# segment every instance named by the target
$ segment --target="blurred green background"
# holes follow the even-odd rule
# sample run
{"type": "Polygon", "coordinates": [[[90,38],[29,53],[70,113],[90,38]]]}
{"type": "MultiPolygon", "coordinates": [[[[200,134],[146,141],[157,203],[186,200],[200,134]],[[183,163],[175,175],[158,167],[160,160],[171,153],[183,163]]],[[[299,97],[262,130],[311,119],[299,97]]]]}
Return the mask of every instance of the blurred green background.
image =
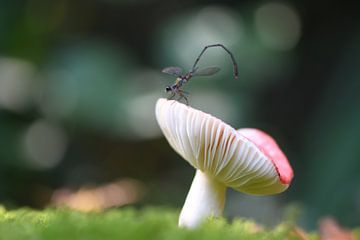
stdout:
{"type": "Polygon", "coordinates": [[[249,127],[261,128],[275,137],[287,155],[294,169],[295,177],[288,191],[277,196],[253,197],[229,190],[225,211],[227,217],[249,217],[269,226],[279,222],[286,206],[295,202],[301,209],[300,225],[310,229],[315,228],[319,218],[330,215],[336,217],[342,225],[352,227],[360,224],[360,41],[359,14],[355,6],[337,1],[318,2],[310,1],[224,1],[202,0],[191,1],[171,0],[103,0],[81,1],[57,0],[0,1],[0,203],[10,208],[25,206],[37,208],[64,204],[80,210],[100,210],[108,207],[130,205],[136,206],[159,205],[181,208],[195,171],[169,147],[155,121],[154,108],[157,98],[165,97],[164,88],[175,80],[160,73],[164,66],[178,66],[189,69],[205,44],[222,43],[232,50],[239,65],[240,75],[238,80],[232,79],[232,66],[228,55],[220,49],[210,49],[199,62],[201,66],[217,65],[223,69],[213,77],[193,79],[185,88],[190,94],[190,105],[216,115],[236,128],[249,127]]]}

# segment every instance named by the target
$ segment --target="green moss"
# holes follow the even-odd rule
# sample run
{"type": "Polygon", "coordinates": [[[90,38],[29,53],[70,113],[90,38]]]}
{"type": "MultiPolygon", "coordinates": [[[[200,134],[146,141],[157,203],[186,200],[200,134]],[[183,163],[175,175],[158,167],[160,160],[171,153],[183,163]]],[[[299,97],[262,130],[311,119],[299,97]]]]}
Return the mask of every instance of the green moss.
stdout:
{"type": "MultiPolygon", "coordinates": [[[[155,208],[149,208],[142,210],[135,210],[130,208],[122,209],[115,209],[100,213],[83,213],[67,209],[47,209],[42,211],[38,211],[27,209],[21,209],[12,211],[8,211],[0,207],[0,239],[12,240],[25,239],[47,240],[66,239],[84,239],[88,240],[103,239],[121,239],[142,240],[157,239],[186,240],[184,239],[208,240],[245,239],[249,240],[268,239],[302,239],[295,234],[293,225],[285,223],[270,230],[264,230],[255,223],[251,221],[239,219],[235,220],[230,224],[223,219],[210,219],[197,229],[193,230],[181,229],[177,227],[177,222],[178,212],[171,209],[155,208]]],[[[318,239],[317,235],[311,234],[309,239],[318,239]]]]}

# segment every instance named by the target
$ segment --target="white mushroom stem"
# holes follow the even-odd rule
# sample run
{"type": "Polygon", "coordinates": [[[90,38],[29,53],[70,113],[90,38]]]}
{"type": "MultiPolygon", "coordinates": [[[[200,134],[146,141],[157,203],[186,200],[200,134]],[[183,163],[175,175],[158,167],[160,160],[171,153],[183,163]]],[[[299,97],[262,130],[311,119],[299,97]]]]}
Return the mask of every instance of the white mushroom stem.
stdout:
{"type": "Polygon", "coordinates": [[[225,199],[226,187],[225,185],[219,182],[205,173],[199,170],[197,170],[193,181],[190,189],[179,217],[179,226],[184,227],[190,228],[194,228],[198,226],[205,218],[210,217],[214,217],[221,216],[223,212],[225,199]]]}

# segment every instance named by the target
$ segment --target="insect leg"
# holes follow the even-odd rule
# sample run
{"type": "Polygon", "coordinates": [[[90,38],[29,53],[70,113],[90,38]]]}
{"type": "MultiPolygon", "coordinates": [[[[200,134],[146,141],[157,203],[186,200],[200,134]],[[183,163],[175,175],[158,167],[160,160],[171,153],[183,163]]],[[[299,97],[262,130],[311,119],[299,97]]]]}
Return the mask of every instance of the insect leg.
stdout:
{"type": "Polygon", "coordinates": [[[185,99],[186,105],[189,105],[188,100],[188,99],[184,94],[183,97],[185,99]]]}
{"type": "Polygon", "coordinates": [[[211,44],[213,45],[208,45],[204,47],[204,48],[196,59],[191,71],[192,72],[196,70],[196,67],[200,59],[204,53],[208,48],[215,47],[220,47],[224,49],[230,56],[232,60],[233,64],[233,66],[234,78],[237,79],[238,77],[238,66],[234,57],[231,51],[226,48],[223,44],[211,44]]]}
{"type": "Polygon", "coordinates": [[[190,105],[188,104],[188,100],[185,94],[189,94],[188,93],[181,90],[179,91],[180,99],[179,97],[178,101],[182,99],[183,97],[185,99],[186,105],[190,105]]]}
{"type": "Polygon", "coordinates": [[[172,93],[170,97],[167,99],[169,100],[173,99],[176,94],[173,90],[172,93]]]}
{"type": "Polygon", "coordinates": [[[177,101],[179,101],[185,96],[181,93],[179,93],[179,97],[178,97],[177,101]]]}

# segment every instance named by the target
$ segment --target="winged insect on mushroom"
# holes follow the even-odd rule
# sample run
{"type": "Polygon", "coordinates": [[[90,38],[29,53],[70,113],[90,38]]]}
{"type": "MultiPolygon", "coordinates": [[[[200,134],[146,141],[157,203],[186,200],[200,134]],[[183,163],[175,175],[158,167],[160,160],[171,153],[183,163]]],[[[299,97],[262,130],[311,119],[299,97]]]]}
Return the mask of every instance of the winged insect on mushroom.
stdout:
{"type": "Polygon", "coordinates": [[[219,67],[212,67],[198,68],[198,63],[200,59],[204,53],[208,48],[220,47],[226,51],[230,56],[233,64],[234,78],[237,79],[238,77],[238,66],[234,57],[232,53],[222,44],[214,44],[205,46],[199,55],[196,59],[194,64],[191,69],[191,70],[184,74],[182,74],[183,70],[179,67],[174,67],[174,66],[163,68],[162,72],[176,77],[175,83],[166,87],[164,91],[171,93],[169,99],[171,99],[178,95],[180,96],[178,100],[185,99],[187,105],[188,105],[188,101],[187,97],[188,93],[182,90],[182,86],[189,81],[192,77],[197,76],[209,76],[214,74],[221,70],[219,67]]]}

